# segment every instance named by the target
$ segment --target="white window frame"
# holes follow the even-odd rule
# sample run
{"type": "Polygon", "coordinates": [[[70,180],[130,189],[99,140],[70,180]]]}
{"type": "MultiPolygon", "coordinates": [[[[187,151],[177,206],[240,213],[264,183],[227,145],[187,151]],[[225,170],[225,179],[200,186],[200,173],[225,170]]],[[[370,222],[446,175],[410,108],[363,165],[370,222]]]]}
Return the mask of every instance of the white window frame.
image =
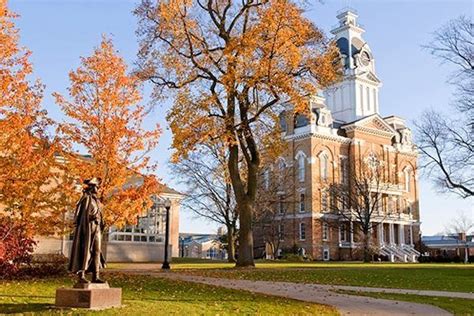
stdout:
{"type": "Polygon", "coordinates": [[[329,261],[330,259],[330,252],[328,248],[324,248],[323,251],[323,261],[329,261]],[[326,255],[327,253],[327,257],[326,255]]]}
{"type": "Polygon", "coordinates": [[[302,241],[306,240],[306,226],[304,222],[300,222],[302,223],[299,223],[299,240],[302,241]]]}

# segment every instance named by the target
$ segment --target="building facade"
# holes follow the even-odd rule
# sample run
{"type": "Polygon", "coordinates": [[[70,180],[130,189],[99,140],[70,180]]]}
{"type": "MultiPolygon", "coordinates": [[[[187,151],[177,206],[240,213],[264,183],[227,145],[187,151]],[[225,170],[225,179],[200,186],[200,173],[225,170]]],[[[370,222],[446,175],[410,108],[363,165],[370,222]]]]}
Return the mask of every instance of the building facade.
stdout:
{"type": "MultiPolygon", "coordinates": [[[[354,260],[360,258],[360,239],[357,235],[356,222],[344,219],[330,211],[330,197],[327,190],[328,184],[345,181],[349,170],[368,159],[374,159],[384,164],[383,180],[386,184],[383,191],[373,193],[381,195],[380,210],[371,219],[375,225],[372,234],[375,252],[393,261],[414,261],[419,254],[413,247],[419,239],[420,216],[419,211],[419,195],[417,175],[417,152],[411,138],[411,132],[403,119],[396,116],[382,117],[379,113],[378,91],[382,85],[376,74],[374,55],[362,36],[364,29],[358,24],[356,11],[349,10],[338,14],[339,23],[332,31],[341,53],[345,79],[309,101],[309,115],[295,115],[289,110],[281,114],[281,124],[284,139],[287,143],[287,150],[273,168],[280,171],[285,168],[291,169],[293,175],[292,194],[294,203],[278,207],[281,215],[278,220],[279,252],[285,249],[298,248],[300,252],[316,260],[354,260]],[[283,213],[280,208],[287,208],[283,213]]],[[[257,249],[268,249],[262,230],[256,227],[254,237],[257,249]]],[[[264,183],[269,178],[264,174],[264,183]]]]}

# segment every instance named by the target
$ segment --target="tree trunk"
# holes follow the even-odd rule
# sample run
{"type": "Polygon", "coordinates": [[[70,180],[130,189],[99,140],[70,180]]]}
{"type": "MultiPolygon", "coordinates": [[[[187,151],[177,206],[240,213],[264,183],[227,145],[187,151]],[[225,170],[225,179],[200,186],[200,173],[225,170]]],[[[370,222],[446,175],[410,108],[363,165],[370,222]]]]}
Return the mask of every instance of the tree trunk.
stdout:
{"type": "Polygon", "coordinates": [[[254,267],[253,242],[252,225],[252,221],[253,207],[248,203],[244,202],[239,204],[238,207],[240,220],[239,241],[239,249],[236,267],[254,267]]]}
{"type": "Polygon", "coordinates": [[[234,228],[232,225],[228,225],[227,228],[227,240],[228,244],[227,246],[228,258],[228,262],[233,263],[235,263],[236,262],[235,257],[235,243],[234,232],[234,228]]]}
{"type": "Polygon", "coordinates": [[[369,263],[371,260],[371,253],[370,249],[371,235],[369,230],[368,232],[364,232],[364,246],[363,259],[364,263],[369,263]]]}

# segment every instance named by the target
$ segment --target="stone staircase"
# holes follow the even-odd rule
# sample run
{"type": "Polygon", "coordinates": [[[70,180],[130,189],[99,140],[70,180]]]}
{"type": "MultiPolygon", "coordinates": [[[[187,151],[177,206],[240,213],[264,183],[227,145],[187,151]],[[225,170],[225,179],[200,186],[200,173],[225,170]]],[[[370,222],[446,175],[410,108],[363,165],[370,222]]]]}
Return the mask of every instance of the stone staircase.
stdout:
{"type": "Polygon", "coordinates": [[[380,254],[383,255],[388,256],[390,261],[393,262],[397,261],[402,262],[417,262],[417,258],[421,254],[410,245],[391,245],[385,244],[380,249],[380,254]]]}

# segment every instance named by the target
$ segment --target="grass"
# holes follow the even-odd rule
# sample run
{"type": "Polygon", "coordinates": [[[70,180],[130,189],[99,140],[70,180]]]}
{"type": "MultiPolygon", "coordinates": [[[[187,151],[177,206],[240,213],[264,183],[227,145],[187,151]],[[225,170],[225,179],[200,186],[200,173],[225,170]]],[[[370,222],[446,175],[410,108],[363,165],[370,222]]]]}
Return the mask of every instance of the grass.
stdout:
{"type": "MultiPolygon", "coordinates": [[[[172,263],[172,269],[176,272],[180,271],[188,273],[214,277],[242,279],[327,284],[410,289],[467,292],[472,292],[474,288],[474,265],[456,264],[402,264],[382,263],[366,264],[355,262],[350,263],[292,262],[278,262],[258,261],[255,269],[248,270],[242,269],[233,269],[234,265],[220,261],[202,261],[197,262],[186,260],[172,263]]],[[[112,264],[112,269],[128,267],[129,268],[134,265],[112,264]]],[[[148,266],[152,268],[160,268],[157,264],[148,266]]]]}
{"type": "Polygon", "coordinates": [[[362,296],[366,296],[375,298],[386,299],[411,302],[424,304],[428,304],[436,306],[448,311],[456,315],[474,315],[474,300],[455,298],[440,297],[424,296],[405,294],[379,293],[339,290],[338,289],[338,293],[362,296]]]}
{"type": "Polygon", "coordinates": [[[63,278],[19,281],[0,281],[0,313],[14,313],[47,315],[56,314],[87,314],[91,313],[105,315],[150,315],[155,314],[164,315],[230,315],[241,314],[264,315],[271,314],[294,315],[338,315],[337,311],[333,307],[268,296],[258,294],[178,281],[172,281],[155,277],[109,273],[106,278],[112,286],[122,288],[124,307],[94,312],[79,309],[69,310],[61,310],[53,309],[56,288],[63,286],[72,286],[72,280],[68,278],[63,278]]]}

